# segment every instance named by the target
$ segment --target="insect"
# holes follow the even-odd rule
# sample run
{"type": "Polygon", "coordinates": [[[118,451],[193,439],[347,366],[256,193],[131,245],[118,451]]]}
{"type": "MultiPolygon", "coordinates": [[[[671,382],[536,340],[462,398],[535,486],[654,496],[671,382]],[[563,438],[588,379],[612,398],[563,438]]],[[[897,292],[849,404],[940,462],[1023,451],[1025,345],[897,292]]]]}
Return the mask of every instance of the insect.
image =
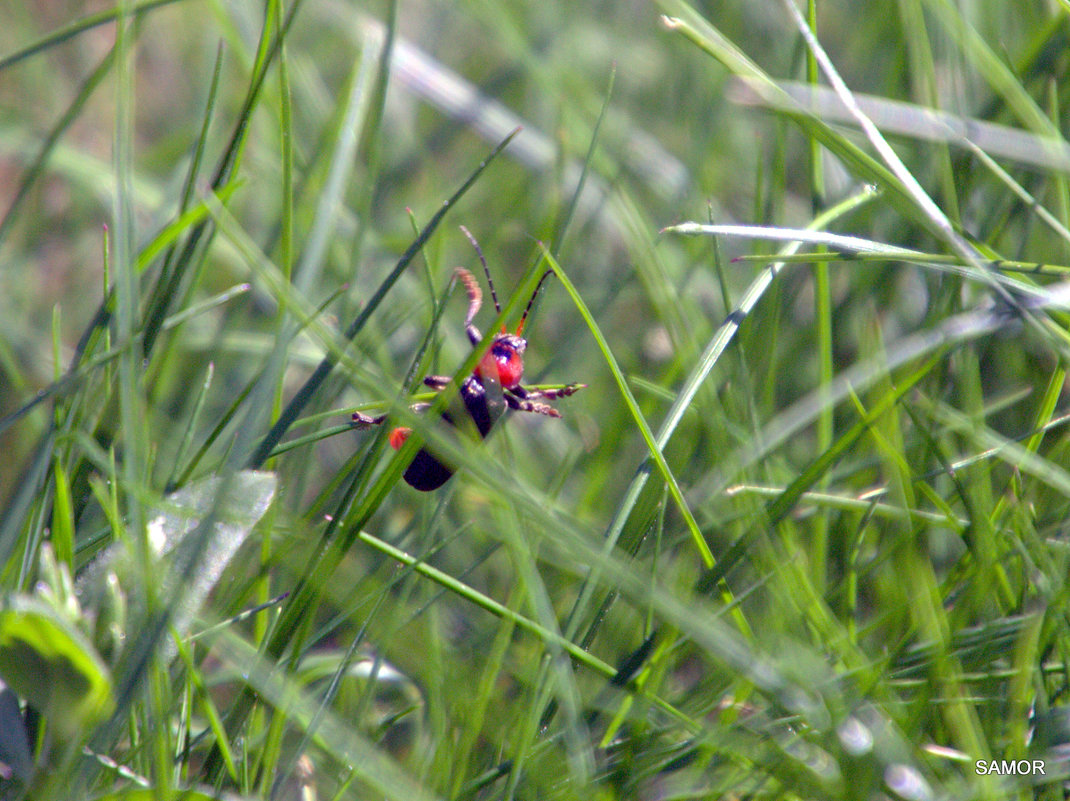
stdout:
{"type": "MultiPolygon", "coordinates": [[[[442,417],[448,424],[458,426],[458,415],[468,415],[482,439],[487,436],[506,408],[560,418],[562,414],[545,401],[572,395],[587,385],[576,383],[553,389],[526,388],[520,384],[523,374],[523,355],[528,344],[522,335],[528,315],[539,292],[552,271],[547,271],[541,278],[519,321],[515,333],[509,333],[504,325],[475,369],[462,383],[459,394],[464,407],[443,412],[442,417]]],[[[455,468],[431,452],[425,446],[418,451],[404,473],[404,480],[416,490],[429,491],[439,488],[453,475],[455,468]]],[[[482,292],[476,278],[466,269],[457,267],[455,274],[464,286],[469,303],[465,321],[465,331],[473,347],[479,345],[483,338],[473,321],[482,304],[482,292]]],[[[472,244],[483,267],[495,307],[500,315],[501,310],[487,263],[478,242],[465,227],[461,226],[462,231],[472,244]]],[[[381,424],[387,415],[372,417],[358,411],[351,416],[355,428],[362,429],[381,424]]],[[[400,449],[412,432],[408,427],[397,427],[390,432],[389,441],[393,449],[400,449]]],[[[441,392],[450,382],[450,377],[430,375],[423,379],[424,386],[441,392]]],[[[430,404],[414,404],[413,410],[426,409],[430,404]]]]}

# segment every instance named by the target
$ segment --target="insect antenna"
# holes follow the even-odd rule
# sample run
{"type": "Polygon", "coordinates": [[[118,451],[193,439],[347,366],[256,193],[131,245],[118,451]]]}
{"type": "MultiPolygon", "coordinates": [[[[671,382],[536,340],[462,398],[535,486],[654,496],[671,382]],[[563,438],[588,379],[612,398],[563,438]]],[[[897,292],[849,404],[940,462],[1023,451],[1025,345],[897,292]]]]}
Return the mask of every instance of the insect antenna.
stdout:
{"type": "Polygon", "coordinates": [[[475,238],[465,226],[461,224],[460,229],[467,238],[474,248],[485,272],[494,305],[497,313],[501,314],[501,308],[496,293],[489,269],[483,253],[479,244],[475,238]]]}
{"type": "Polygon", "coordinates": [[[540,279],[521,317],[517,327],[516,334],[518,337],[522,334],[528,315],[543,284],[554,272],[551,270],[547,270],[540,279]]]}

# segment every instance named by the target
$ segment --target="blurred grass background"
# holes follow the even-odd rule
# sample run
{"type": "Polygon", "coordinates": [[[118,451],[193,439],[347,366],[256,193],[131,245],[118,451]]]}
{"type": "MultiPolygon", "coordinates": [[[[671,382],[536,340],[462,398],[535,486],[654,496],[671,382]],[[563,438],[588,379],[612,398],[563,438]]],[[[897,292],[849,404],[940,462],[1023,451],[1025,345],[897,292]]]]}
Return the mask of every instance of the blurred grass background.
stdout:
{"type": "MultiPolygon", "coordinates": [[[[905,171],[896,174],[840,106],[787,104],[827,85],[784,3],[350,3],[317,0],[285,5],[178,0],[142,4],[0,3],[0,550],[8,610],[49,576],[43,543],[74,573],[113,538],[138,544],[164,493],[214,475],[233,476],[326,354],[338,362],[283,440],[305,437],[264,465],[279,475],[277,500],[202,608],[186,652],[158,647],[174,607],[145,559],[122,644],[103,652],[115,703],[73,733],[24,711],[37,770],[1,787],[6,797],[132,797],[146,784],[161,798],[187,787],[220,787],[244,797],[545,798],[1062,798],[1068,681],[1065,387],[1066,315],[1046,293],[1070,263],[1065,140],[1067,10],[1062,3],[816,2],[810,9],[820,42],[851,92],[870,96],[905,171]],[[480,239],[503,304],[544,265],[544,242],[594,321],[558,279],[549,281],[527,328],[526,383],[590,385],[556,404],[564,419],[515,414],[480,448],[460,444],[461,473],[435,494],[410,491],[376,433],[345,430],[353,407],[403,413],[402,391],[426,372],[453,374],[469,354],[461,293],[445,294],[455,265],[479,270],[459,223],[480,239]],[[898,251],[866,258],[819,238],[813,259],[772,268],[777,241],[658,232],[680,222],[804,228],[825,214],[817,230],[856,236],[898,251]],[[392,271],[419,231],[516,125],[523,129],[485,169],[391,286],[392,271]],[[1046,777],[978,777],[975,760],[1046,758],[1046,777]],[[972,121],[963,138],[945,119],[926,136],[927,108],[972,121]],[[290,592],[249,619],[212,626],[290,592]],[[643,429],[664,440],[662,466],[643,429]],[[910,336],[944,332],[913,352],[910,336]],[[355,318],[363,321],[351,345],[342,334],[355,318]]],[[[75,629],[105,616],[90,607],[75,629]]]]}

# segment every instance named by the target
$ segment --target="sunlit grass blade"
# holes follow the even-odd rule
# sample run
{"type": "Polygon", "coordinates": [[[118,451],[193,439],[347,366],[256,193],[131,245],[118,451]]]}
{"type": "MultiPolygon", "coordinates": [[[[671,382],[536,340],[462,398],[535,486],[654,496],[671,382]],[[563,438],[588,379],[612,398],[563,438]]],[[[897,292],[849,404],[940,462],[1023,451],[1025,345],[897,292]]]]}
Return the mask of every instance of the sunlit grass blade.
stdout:
{"type": "MultiPolygon", "coordinates": [[[[974,264],[964,264],[958,256],[930,255],[854,236],[848,236],[807,229],[787,229],[753,226],[731,225],[708,225],[688,222],[663,228],[663,233],[675,233],[685,235],[719,235],[773,241],[784,241],[822,245],[833,250],[833,254],[788,254],[783,261],[792,262],[826,261],[837,259],[867,261],[903,261],[962,276],[986,285],[996,281],[1002,286],[1026,297],[1044,297],[1046,293],[1038,289],[1034,283],[1005,276],[992,270],[1012,269],[1016,272],[1030,273],[1035,271],[1032,267],[1049,265],[1030,265],[1002,259],[983,259],[978,262],[980,269],[974,264]]],[[[765,262],[778,261],[778,256],[743,256],[738,261],[765,262]]]]}
{"type": "Polygon", "coordinates": [[[620,393],[636,424],[647,446],[650,459],[656,464],[661,475],[666,482],[670,493],[685,521],[703,564],[708,569],[713,567],[715,560],[682,493],[673,473],[665,461],[661,446],[655,439],[613,354],[610,346],[580,295],[568,277],[549,252],[543,248],[543,255],[572,299],[588,327],[615,379],[620,393]]]}

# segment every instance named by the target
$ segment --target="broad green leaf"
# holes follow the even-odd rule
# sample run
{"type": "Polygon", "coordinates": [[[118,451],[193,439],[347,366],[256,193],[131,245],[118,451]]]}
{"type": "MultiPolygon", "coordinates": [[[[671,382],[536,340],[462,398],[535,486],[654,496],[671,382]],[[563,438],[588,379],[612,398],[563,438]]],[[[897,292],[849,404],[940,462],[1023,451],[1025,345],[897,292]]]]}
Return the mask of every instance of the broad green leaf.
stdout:
{"type": "Polygon", "coordinates": [[[13,691],[47,717],[56,731],[66,737],[72,737],[79,731],[100,722],[109,714],[113,706],[111,677],[108,670],[84,635],[57,611],[38,600],[27,596],[14,596],[0,613],[0,676],[13,691]]]}

